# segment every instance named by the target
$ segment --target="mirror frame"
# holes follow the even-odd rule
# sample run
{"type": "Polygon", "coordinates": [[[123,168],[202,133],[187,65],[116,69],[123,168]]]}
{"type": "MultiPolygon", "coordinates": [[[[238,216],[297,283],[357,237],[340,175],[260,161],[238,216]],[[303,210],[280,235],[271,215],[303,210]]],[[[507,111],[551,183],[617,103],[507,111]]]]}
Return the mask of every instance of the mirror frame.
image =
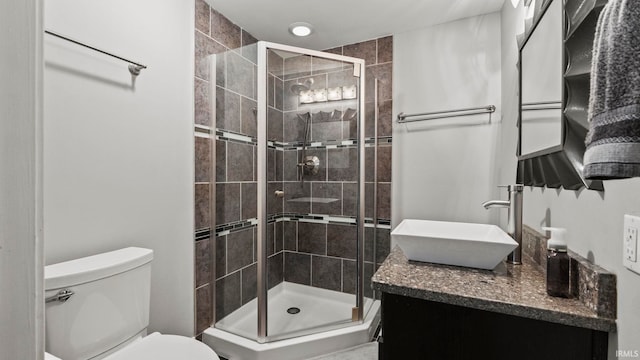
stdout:
{"type": "Polygon", "coordinates": [[[590,71],[577,74],[570,74],[570,58],[569,49],[579,49],[580,53],[591,53],[595,26],[600,12],[606,3],[606,0],[537,0],[535,6],[533,20],[530,24],[525,24],[525,32],[519,40],[519,58],[518,62],[519,76],[519,92],[518,137],[517,154],[518,160],[516,181],[527,186],[558,188],[562,187],[569,190],[578,190],[584,187],[594,190],[604,191],[602,181],[585,179],[583,175],[583,156],[586,148],[584,142],[588,129],[586,105],[574,112],[568,106],[572,100],[581,100],[583,105],[588,104],[588,91],[584,92],[585,83],[588,90],[590,71]],[[562,62],[563,86],[562,93],[561,144],[528,154],[521,155],[522,129],[522,49],[547,11],[552,1],[562,1],[562,39],[563,43],[562,62]]]}

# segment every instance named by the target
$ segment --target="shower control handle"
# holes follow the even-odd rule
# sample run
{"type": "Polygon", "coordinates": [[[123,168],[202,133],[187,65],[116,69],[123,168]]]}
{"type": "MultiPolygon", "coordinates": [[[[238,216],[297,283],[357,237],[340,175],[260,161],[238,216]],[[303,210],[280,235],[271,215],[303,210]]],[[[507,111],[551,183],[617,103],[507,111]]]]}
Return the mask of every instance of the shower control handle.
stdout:
{"type": "Polygon", "coordinates": [[[297,167],[300,168],[303,173],[303,174],[310,175],[315,175],[319,172],[320,162],[319,158],[316,156],[305,156],[305,157],[301,163],[296,164],[297,167]]]}
{"type": "Polygon", "coordinates": [[[279,198],[283,198],[284,196],[284,191],[280,190],[276,190],[274,193],[275,197],[279,198]]]}

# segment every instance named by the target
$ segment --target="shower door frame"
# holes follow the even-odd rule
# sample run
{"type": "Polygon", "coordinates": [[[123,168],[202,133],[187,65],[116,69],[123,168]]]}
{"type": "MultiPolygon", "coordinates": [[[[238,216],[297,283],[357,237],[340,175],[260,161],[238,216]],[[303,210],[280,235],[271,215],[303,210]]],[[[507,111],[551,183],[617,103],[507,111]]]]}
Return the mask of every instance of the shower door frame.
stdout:
{"type": "Polygon", "coordinates": [[[365,105],[365,61],[362,59],[263,41],[258,41],[257,46],[257,133],[257,249],[257,313],[258,330],[257,339],[258,343],[264,343],[268,341],[267,325],[267,308],[268,296],[267,273],[267,195],[267,146],[267,50],[279,50],[354,64],[354,77],[359,77],[359,103],[357,129],[358,159],[358,187],[357,234],[356,296],[357,318],[353,319],[361,323],[364,317],[364,230],[365,208],[365,145],[364,113],[365,105]]]}

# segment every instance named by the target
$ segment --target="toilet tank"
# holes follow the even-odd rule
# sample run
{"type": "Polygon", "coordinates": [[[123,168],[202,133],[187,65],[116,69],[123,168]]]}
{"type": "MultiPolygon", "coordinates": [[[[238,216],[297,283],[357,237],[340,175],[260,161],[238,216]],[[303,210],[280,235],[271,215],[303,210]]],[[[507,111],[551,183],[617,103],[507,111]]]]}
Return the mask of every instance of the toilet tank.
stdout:
{"type": "Polygon", "coordinates": [[[74,292],[66,302],[55,300],[45,303],[45,343],[46,351],[65,360],[86,360],[109,351],[132,338],[145,333],[149,320],[150,280],[153,251],[148,249],[133,247],[118,250],[51,265],[45,266],[45,297],[49,298],[66,289],[74,292]]]}

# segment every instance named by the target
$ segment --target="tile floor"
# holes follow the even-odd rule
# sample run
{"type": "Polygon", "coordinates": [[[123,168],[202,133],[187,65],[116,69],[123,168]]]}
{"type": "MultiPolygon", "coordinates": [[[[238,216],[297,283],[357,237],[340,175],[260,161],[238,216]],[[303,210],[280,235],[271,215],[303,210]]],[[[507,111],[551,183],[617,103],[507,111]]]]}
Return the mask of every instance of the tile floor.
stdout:
{"type": "Polygon", "coordinates": [[[348,349],[314,358],[309,360],[378,360],[378,344],[376,341],[361,345],[348,349]]]}

